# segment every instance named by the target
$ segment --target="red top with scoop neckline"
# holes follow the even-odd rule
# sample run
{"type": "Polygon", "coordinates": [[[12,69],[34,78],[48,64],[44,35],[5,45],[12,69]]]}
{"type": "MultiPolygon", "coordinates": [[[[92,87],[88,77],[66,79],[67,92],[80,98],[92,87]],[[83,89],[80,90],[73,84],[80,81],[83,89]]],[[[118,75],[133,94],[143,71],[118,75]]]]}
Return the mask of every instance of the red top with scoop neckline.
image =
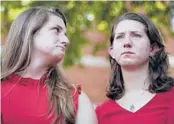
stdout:
{"type": "MultiPolygon", "coordinates": [[[[1,86],[1,120],[3,124],[49,124],[53,121],[54,115],[54,114],[49,115],[51,114],[48,113],[49,109],[48,98],[48,88],[44,84],[45,76],[44,76],[39,80],[34,79],[30,78],[24,78],[17,74],[13,74],[8,77],[8,80],[6,80],[2,81],[1,86]]],[[[82,89],[78,88],[78,91],[72,91],[72,95],[74,104],[74,108],[76,112],[78,105],[78,97],[82,89]]]]}
{"type": "Polygon", "coordinates": [[[174,124],[174,88],[166,92],[158,93],[144,106],[137,111],[133,113],[123,108],[119,105],[113,100],[109,99],[107,100],[96,108],[96,113],[98,118],[99,124],[174,124]]]}

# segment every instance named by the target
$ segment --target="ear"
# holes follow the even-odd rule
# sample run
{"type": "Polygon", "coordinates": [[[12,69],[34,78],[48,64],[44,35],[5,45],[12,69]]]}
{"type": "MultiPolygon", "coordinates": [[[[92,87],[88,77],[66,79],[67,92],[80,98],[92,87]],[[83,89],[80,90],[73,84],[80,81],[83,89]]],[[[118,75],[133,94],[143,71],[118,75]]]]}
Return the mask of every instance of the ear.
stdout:
{"type": "Polygon", "coordinates": [[[109,55],[114,59],[115,58],[114,55],[114,51],[112,46],[110,46],[108,50],[109,55]]]}
{"type": "Polygon", "coordinates": [[[160,50],[159,46],[155,43],[151,45],[151,47],[150,56],[154,56],[156,53],[157,52],[160,50]]]}

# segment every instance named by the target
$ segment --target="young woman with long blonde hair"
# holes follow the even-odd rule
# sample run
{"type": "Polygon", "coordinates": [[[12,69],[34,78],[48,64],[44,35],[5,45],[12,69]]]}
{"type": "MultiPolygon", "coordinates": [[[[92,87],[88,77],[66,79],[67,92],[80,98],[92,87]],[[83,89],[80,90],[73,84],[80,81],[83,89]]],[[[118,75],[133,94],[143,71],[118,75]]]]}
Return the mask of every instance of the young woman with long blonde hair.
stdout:
{"type": "Polygon", "coordinates": [[[67,82],[61,73],[58,67],[59,62],[63,59],[67,45],[70,43],[66,35],[66,20],[64,14],[55,8],[50,8],[34,7],[27,10],[22,13],[15,19],[10,28],[5,46],[3,49],[2,63],[1,86],[2,90],[1,99],[1,105],[2,109],[1,114],[1,119],[2,123],[7,124],[52,124],[97,124],[95,113],[89,100],[87,96],[78,88],[73,87],[70,83],[67,82]]]}

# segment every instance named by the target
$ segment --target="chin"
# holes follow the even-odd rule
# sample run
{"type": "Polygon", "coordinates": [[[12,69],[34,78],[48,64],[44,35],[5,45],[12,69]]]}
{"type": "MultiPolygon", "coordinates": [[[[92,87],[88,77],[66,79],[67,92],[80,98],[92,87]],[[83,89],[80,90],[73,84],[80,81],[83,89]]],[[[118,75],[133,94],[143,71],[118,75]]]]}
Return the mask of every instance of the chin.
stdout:
{"type": "Polygon", "coordinates": [[[127,68],[133,67],[137,66],[134,64],[123,64],[119,66],[127,68]]]}
{"type": "Polygon", "coordinates": [[[57,56],[56,59],[60,61],[63,60],[64,56],[63,55],[61,56],[57,56]]]}
{"type": "Polygon", "coordinates": [[[64,56],[65,55],[56,55],[58,56],[54,56],[53,61],[56,63],[58,63],[63,60],[64,56]]]}
{"type": "Polygon", "coordinates": [[[123,66],[136,65],[136,62],[132,60],[123,60],[119,62],[119,65],[123,66]]]}
{"type": "Polygon", "coordinates": [[[52,55],[55,57],[59,58],[63,58],[65,54],[66,53],[63,52],[59,53],[53,53],[52,55]]]}

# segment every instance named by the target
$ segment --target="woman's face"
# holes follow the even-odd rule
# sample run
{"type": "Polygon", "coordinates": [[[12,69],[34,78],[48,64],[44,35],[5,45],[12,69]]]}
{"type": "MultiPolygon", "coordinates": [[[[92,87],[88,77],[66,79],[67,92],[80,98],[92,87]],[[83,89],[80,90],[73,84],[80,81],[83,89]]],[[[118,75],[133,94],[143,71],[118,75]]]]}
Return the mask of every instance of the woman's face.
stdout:
{"type": "Polygon", "coordinates": [[[64,56],[66,48],[69,43],[69,41],[66,35],[66,28],[65,24],[61,18],[57,16],[53,15],[50,15],[48,20],[46,24],[34,35],[33,44],[34,51],[35,57],[37,54],[37,57],[42,57],[46,59],[48,60],[46,61],[55,61],[59,62],[64,56]]]}
{"type": "Polygon", "coordinates": [[[114,30],[114,33],[115,35],[112,47],[110,51],[110,55],[117,61],[120,66],[138,66],[147,63],[149,59],[149,57],[152,51],[149,38],[148,37],[145,31],[146,30],[144,25],[141,23],[137,21],[131,20],[124,20],[120,22],[119,22],[117,26],[114,30]]]}

